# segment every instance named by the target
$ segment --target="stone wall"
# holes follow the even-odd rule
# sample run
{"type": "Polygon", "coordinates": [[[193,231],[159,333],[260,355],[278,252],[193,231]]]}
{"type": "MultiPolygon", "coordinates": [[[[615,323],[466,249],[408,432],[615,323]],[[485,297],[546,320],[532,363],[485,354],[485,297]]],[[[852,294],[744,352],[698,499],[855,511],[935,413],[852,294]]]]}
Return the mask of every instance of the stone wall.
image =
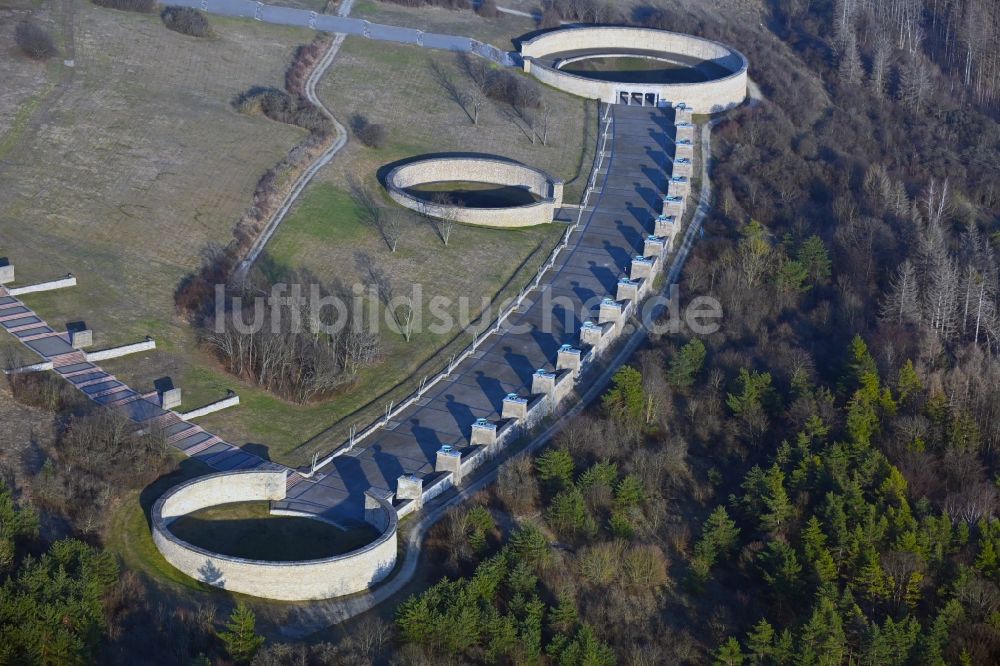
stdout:
{"type": "Polygon", "coordinates": [[[540,170],[507,159],[482,157],[446,157],[419,160],[397,167],[390,172],[386,180],[387,189],[391,198],[402,206],[431,216],[474,225],[498,227],[522,227],[552,222],[556,209],[562,205],[563,182],[540,170]],[[471,208],[433,204],[406,193],[406,189],[422,184],[458,181],[475,182],[526,188],[543,200],[530,204],[500,208],[471,208]]]}
{"type": "Polygon", "coordinates": [[[286,471],[248,471],[216,474],[198,478],[171,489],[155,503],[152,514],[153,538],[158,549],[169,563],[187,575],[213,586],[249,595],[287,601],[323,599],[364,591],[387,576],[395,565],[397,550],[397,515],[391,504],[385,498],[370,494],[365,498],[381,507],[383,531],[375,541],[359,549],[329,558],[291,562],[275,562],[232,557],[202,549],[178,538],[169,529],[170,523],[178,517],[206,507],[235,502],[285,499],[286,471]]]}
{"type": "Polygon", "coordinates": [[[522,43],[521,54],[524,59],[524,70],[544,83],[569,93],[588,98],[596,98],[608,104],[617,103],[618,91],[623,91],[659,94],[660,101],[673,105],[682,102],[700,113],[720,111],[740,104],[746,97],[747,75],[747,60],[739,52],[716,42],[688,35],[653,29],[628,27],[582,27],[561,29],[546,33],[522,43]],[[560,71],[542,62],[547,55],[569,51],[592,50],[596,53],[608,49],[630,49],[683,55],[705,60],[710,60],[732,72],[729,76],[700,83],[648,84],[601,81],[560,71]]]}

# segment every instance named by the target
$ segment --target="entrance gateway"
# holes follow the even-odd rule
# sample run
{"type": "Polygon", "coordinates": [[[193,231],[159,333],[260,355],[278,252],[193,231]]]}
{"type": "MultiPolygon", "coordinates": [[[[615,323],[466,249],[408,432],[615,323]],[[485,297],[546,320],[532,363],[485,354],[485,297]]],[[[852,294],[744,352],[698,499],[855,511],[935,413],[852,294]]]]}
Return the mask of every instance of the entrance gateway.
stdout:
{"type": "Polygon", "coordinates": [[[622,105],[641,106],[645,106],[654,107],[658,106],[659,100],[659,94],[650,92],[634,92],[623,90],[618,92],[618,103],[622,105]]]}

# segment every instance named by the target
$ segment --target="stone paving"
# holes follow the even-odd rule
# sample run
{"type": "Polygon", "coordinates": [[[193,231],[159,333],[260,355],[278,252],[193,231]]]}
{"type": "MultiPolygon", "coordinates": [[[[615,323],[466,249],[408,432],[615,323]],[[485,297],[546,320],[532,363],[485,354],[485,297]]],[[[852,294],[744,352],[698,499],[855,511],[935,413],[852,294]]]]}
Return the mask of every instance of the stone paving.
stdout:
{"type": "Polygon", "coordinates": [[[504,397],[510,393],[528,396],[536,369],[553,370],[558,349],[564,344],[577,344],[583,319],[596,320],[600,298],[614,296],[618,280],[627,275],[633,257],[643,252],[644,240],[651,234],[667,188],[673,156],[674,122],[672,109],[613,106],[612,141],[590,207],[584,211],[583,222],[570,237],[568,251],[563,251],[540,289],[532,292],[524,306],[508,320],[506,330],[482,340],[475,355],[457,366],[447,381],[438,383],[413,407],[409,408],[349,452],[336,458],[312,479],[306,479],[290,490],[285,501],[275,503],[275,508],[317,513],[340,524],[362,520],[364,491],[373,487],[394,491],[400,474],[433,477],[437,451],[445,444],[459,450],[469,447],[470,428],[479,417],[498,422],[504,397]],[[553,305],[542,293],[565,300],[565,305],[553,305]],[[548,331],[542,325],[549,319],[553,323],[548,331]]]}
{"type": "MultiPolygon", "coordinates": [[[[281,465],[268,461],[226,442],[196,425],[183,421],[174,411],[162,409],[157,403],[157,393],[141,394],[85,358],[87,354],[70,346],[67,334],[56,332],[18,298],[11,296],[6,288],[0,285],[0,325],[45,361],[52,363],[54,371],[97,404],[117,409],[133,421],[147,428],[160,428],[168,444],[185,454],[202,462],[219,471],[247,469],[286,469],[281,465]]],[[[290,474],[289,488],[303,479],[297,474],[290,474]]]]}
{"type": "MultiPolygon", "coordinates": [[[[393,492],[398,478],[404,474],[433,478],[437,453],[445,444],[461,451],[469,446],[471,428],[478,418],[500,421],[503,398],[509,394],[530,395],[533,375],[539,369],[553,370],[557,353],[562,344],[578,344],[583,321],[596,321],[601,298],[614,295],[619,279],[627,275],[634,256],[641,253],[667,190],[675,136],[673,110],[642,107],[614,106],[608,155],[597,178],[591,206],[584,210],[581,225],[570,235],[567,251],[562,252],[540,288],[531,292],[519,312],[513,314],[502,331],[484,338],[473,356],[456,366],[449,378],[428,390],[416,405],[405,410],[347,454],[339,456],[310,479],[290,472],[287,498],[273,508],[313,513],[346,527],[364,521],[364,492],[371,487],[393,492]]],[[[85,353],[70,346],[67,335],[53,330],[27,306],[0,285],[0,325],[53,366],[54,370],[97,404],[117,408],[138,424],[162,429],[169,445],[219,471],[287,468],[247,452],[159,407],[155,393],[141,394],[86,359],[85,353]]]]}
{"type": "Polygon", "coordinates": [[[208,13],[232,17],[249,18],[268,23],[303,27],[333,33],[360,36],[378,41],[387,41],[435,49],[474,53],[505,66],[520,65],[519,53],[504,51],[494,46],[466,37],[427,32],[411,28],[373,23],[367,20],[338,15],[320,14],[314,11],[266,4],[249,0],[171,0],[170,4],[198,9],[208,13]]]}

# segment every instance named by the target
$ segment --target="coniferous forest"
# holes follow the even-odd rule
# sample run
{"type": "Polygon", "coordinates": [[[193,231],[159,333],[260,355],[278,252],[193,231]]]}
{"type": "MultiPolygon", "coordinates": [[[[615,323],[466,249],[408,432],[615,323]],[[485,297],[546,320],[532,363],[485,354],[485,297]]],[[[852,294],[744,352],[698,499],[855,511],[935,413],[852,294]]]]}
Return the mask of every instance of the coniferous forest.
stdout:
{"type": "Polygon", "coordinates": [[[347,664],[605,664],[956,665],[1000,664],[1000,134],[998,96],[1000,5],[990,0],[789,0],[651,3],[625,15],[580,9],[601,3],[545,2],[550,20],[611,18],[718,39],[746,53],[759,99],[724,115],[713,129],[713,208],[680,280],[681,307],[700,295],[718,298],[724,310],[719,331],[703,337],[681,332],[655,337],[619,372],[603,397],[538,454],[506,462],[495,484],[438,524],[427,541],[422,584],[380,612],[298,642],[260,633],[252,604],[178,603],[166,584],[129,569],[107,546],[108,518],[125,495],[138,492],[172,469],[161,439],[127,437],[110,415],[89,413],[65,388],[41,378],[13,380],[2,418],[44,422],[56,432],[26,475],[0,467],[0,664],[160,663],[347,664]]]}

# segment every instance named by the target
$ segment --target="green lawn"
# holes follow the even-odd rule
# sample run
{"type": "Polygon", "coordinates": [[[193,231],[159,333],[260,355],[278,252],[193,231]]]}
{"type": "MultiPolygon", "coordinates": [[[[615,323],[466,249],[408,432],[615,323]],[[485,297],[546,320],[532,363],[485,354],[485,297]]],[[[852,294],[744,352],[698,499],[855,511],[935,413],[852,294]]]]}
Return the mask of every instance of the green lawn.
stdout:
{"type": "Polygon", "coordinates": [[[268,501],[225,504],[200,510],[177,519],[171,526],[171,531],[180,538],[192,544],[216,552],[236,557],[274,561],[293,561],[325,558],[344,553],[371,542],[377,535],[374,529],[342,530],[328,523],[305,517],[270,515],[268,501]]]}
{"type": "MultiPolygon", "coordinates": [[[[37,134],[26,134],[13,142],[0,183],[0,227],[4,232],[0,254],[11,257],[21,281],[41,280],[73,271],[80,284],[75,289],[29,296],[25,300],[56,328],[81,318],[94,330],[97,349],[154,336],[157,350],[101,364],[138,390],[149,390],[157,377],[170,376],[183,391],[185,411],[218,399],[235,389],[242,406],[204,418],[199,423],[236,445],[259,444],[276,460],[297,466],[338,446],[352,425],[363,427],[383,413],[385,403],[406,396],[471,340],[460,331],[415,334],[409,342],[389,331],[382,336],[382,363],[362,371],[351,386],[321,405],[288,404],[226,373],[173,310],[173,291],[184,275],[197,266],[205,243],[228,241],[231,226],[248,203],[255,180],[302,135],[295,128],[234,113],[228,100],[252,84],[279,84],[294,45],[308,41],[310,32],[211,16],[218,38],[200,41],[164,29],[158,18],[110,11],[85,3],[79,5],[76,78],[37,134]]],[[[277,261],[292,268],[306,268],[323,280],[362,281],[359,252],[380,264],[399,295],[420,283],[426,295],[466,296],[472,318],[479,314],[483,301],[516,294],[532,277],[563,231],[559,224],[511,231],[456,227],[446,248],[430,226],[412,221],[396,253],[390,253],[376,232],[363,225],[348,193],[348,178],[360,180],[386,201],[375,172],[393,161],[429,152],[462,150],[502,154],[566,179],[568,201],[579,195],[591,165],[596,114],[593,103],[550,90],[543,91],[555,119],[546,145],[530,141],[524,122],[508,109],[488,102],[476,126],[441,86],[433,66],[460,85],[469,85],[453,54],[348,38],[318,92],[343,122],[360,112],[389,129],[387,146],[372,151],[352,139],[308,189],[267,249],[277,261]]],[[[21,99],[27,105],[38,86],[21,99]]]]}

